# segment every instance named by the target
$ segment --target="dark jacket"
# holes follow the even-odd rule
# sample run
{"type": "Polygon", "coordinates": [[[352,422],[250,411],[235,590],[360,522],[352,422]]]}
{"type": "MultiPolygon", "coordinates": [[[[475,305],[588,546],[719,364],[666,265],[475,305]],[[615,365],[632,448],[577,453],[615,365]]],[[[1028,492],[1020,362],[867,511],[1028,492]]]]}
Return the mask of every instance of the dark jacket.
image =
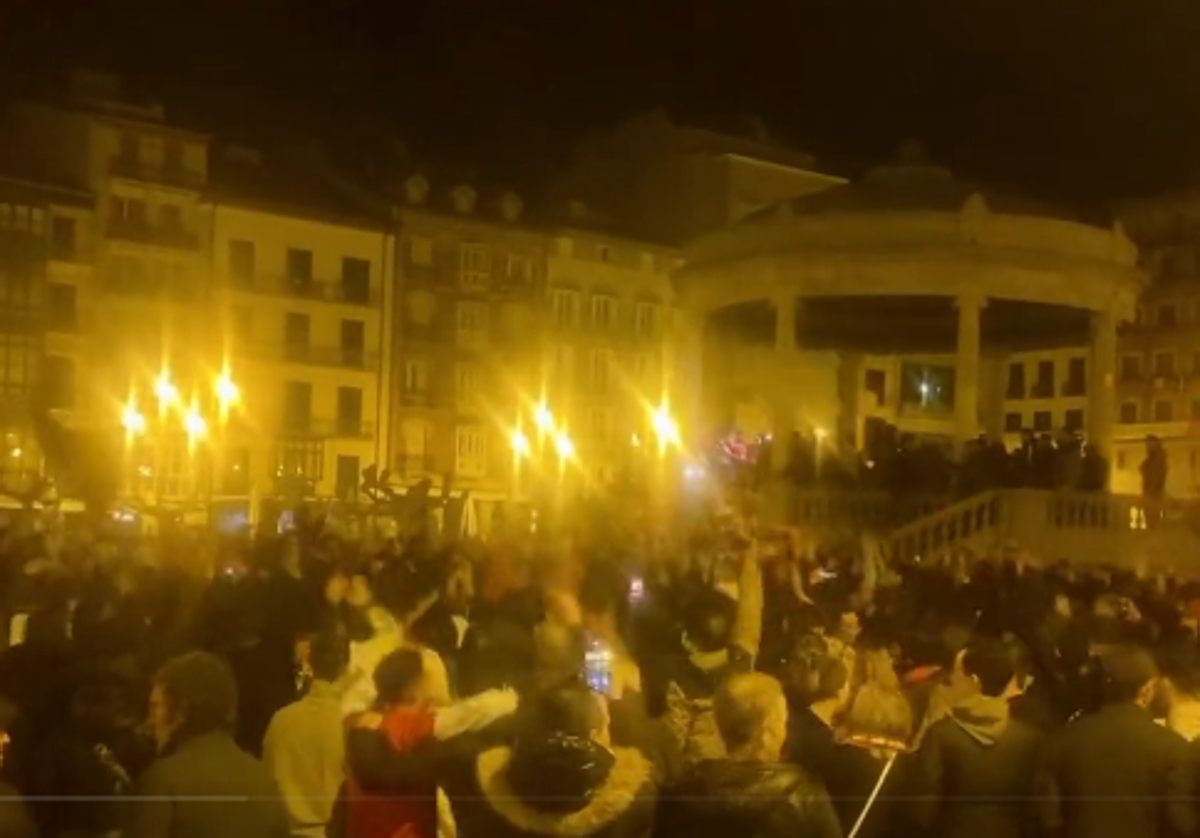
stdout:
{"type": "Polygon", "coordinates": [[[1132,704],[1112,705],[1072,723],[1050,740],[1038,778],[1039,819],[1044,834],[1075,838],[1150,838],[1192,834],[1195,826],[1188,748],[1182,737],[1154,723],[1148,712],[1132,704]]]}
{"type": "Polygon", "coordinates": [[[789,702],[787,729],[787,739],[784,752],[787,761],[800,767],[816,780],[822,781],[836,742],[833,730],[808,707],[789,702]]]}
{"type": "Polygon", "coordinates": [[[797,767],[788,764],[722,760],[709,760],[693,766],[684,779],[667,793],[660,804],[655,830],[655,838],[810,838],[840,838],[841,832],[836,815],[825,790],[797,767]]]}
{"type": "Polygon", "coordinates": [[[126,838],[286,838],[290,835],[287,815],[277,787],[264,766],[257,760],[240,750],[227,734],[211,733],[185,740],[171,753],[154,762],[139,781],[126,838]]]}
{"type": "MultiPolygon", "coordinates": [[[[828,756],[828,762],[823,771],[825,788],[834,806],[843,834],[849,835],[861,815],[888,764],[887,758],[876,754],[867,748],[847,743],[842,743],[835,746],[828,756]]],[[[860,829],[859,838],[898,838],[914,834],[903,810],[905,787],[911,763],[906,755],[898,755],[883,781],[880,790],[860,829]]]]}
{"type": "Polygon", "coordinates": [[[926,734],[914,761],[911,787],[913,816],[917,826],[933,835],[978,838],[1018,838],[1026,829],[1031,813],[1029,805],[1042,735],[1029,724],[1012,719],[1006,699],[979,696],[953,707],[948,716],[935,723],[926,734]]]}
{"type": "Polygon", "coordinates": [[[0,835],[4,838],[36,838],[38,831],[24,803],[16,789],[6,783],[0,782],[0,835]]]}

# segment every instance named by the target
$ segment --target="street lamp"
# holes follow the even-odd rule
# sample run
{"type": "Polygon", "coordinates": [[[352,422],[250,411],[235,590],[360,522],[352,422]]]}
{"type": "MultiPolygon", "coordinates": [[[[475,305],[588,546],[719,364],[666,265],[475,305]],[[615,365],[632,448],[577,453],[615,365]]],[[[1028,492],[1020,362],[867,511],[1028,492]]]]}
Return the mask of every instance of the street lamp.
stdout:
{"type": "Polygon", "coordinates": [[[121,419],[122,425],[128,435],[131,436],[139,435],[145,431],[146,427],[146,419],[138,410],[135,404],[132,401],[124,407],[121,419]]]}
{"type": "Polygon", "coordinates": [[[681,434],[677,423],[670,415],[667,406],[665,404],[653,412],[651,418],[652,427],[659,441],[660,449],[673,445],[678,446],[681,442],[681,434]]]}
{"type": "Polygon", "coordinates": [[[214,389],[219,405],[222,417],[226,415],[231,407],[235,406],[240,400],[240,389],[232,379],[229,370],[225,368],[215,382],[214,389]]]}
{"type": "Polygon", "coordinates": [[[545,433],[553,428],[553,417],[550,411],[544,402],[540,402],[535,409],[534,416],[535,423],[539,431],[545,433]]]}
{"type": "Polygon", "coordinates": [[[176,404],[179,400],[179,393],[177,388],[171,380],[167,370],[163,369],[155,383],[155,393],[158,400],[160,412],[164,412],[167,408],[176,404]]]}
{"type": "Polygon", "coordinates": [[[575,447],[573,441],[564,433],[560,433],[556,436],[555,443],[556,450],[561,461],[573,459],[576,453],[575,447]]]}
{"type": "Polygon", "coordinates": [[[519,459],[529,456],[531,449],[531,445],[527,436],[519,429],[513,431],[511,438],[512,449],[515,457],[519,459]]]}
{"type": "Polygon", "coordinates": [[[204,438],[208,432],[207,423],[198,411],[194,402],[185,417],[185,428],[189,438],[189,442],[194,444],[195,441],[204,438]]]}

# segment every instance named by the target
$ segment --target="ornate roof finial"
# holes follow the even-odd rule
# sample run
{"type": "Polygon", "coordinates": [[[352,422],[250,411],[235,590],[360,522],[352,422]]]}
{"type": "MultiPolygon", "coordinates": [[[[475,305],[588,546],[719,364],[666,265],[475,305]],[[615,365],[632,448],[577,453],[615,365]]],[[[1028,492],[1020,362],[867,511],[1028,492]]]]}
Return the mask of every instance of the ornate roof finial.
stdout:
{"type": "Polygon", "coordinates": [[[928,165],[928,158],[926,154],[924,145],[921,141],[914,139],[909,139],[902,144],[897,155],[897,163],[902,166],[921,166],[928,165]]]}

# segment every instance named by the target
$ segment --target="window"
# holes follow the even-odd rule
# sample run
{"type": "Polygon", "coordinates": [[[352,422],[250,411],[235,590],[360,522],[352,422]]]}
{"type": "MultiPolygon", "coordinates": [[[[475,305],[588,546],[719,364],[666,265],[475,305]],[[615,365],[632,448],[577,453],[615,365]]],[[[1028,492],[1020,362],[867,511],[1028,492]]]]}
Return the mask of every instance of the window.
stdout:
{"type": "Polygon", "coordinates": [[[282,493],[301,492],[305,494],[311,492],[313,483],[320,480],[323,474],[324,454],[324,445],[318,441],[287,440],[281,442],[276,448],[276,473],[277,483],[276,490],[282,493]]]}
{"type": "Polygon", "coordinates": [[[358,496],[361,475],[360,458],[356,456],[346,455],[338,455],[336,462],[336,480],[335,489],[337,497],[344,501],[355,501],[358,496]]]}
{"type": "Polygon", "coordinates": [[[119,157],[122,163],[129,164],[138,164],[140,156],[140,146],[138,138],[136,135],[126,133],[121,135],[119,142],[119,157]]]}
{"type": "Polygon", "coordinates": [[[1025,365],[1022,363],[1010,363],[1008,370],[1008,379],[1006,391],[1006,399],[1024,399],[1026,387],[1025,380],[1025,365]]]}
{"type": "Polygon", "coordinates": [[[184,167],[184,152],[183,145],[179,140],[169,139],[164,142],[163,157],[163,167],[165,171],[172,173],[178,173],[183,171],[184,167]]]}
{"type": "Polygon", "coordinates": [[[512,254],[508,257],[507,270],[507,278],[510,283],[517,285],[526,285],[533,281],[533,262],[528,256],[512,254]]]}
{"type": "Polygon", "coordinates": [[[1125,402],[1120,405],[1119,420],[1120,424],[1136,424],[1138,421],[1138,407],[1136,403],[1130,402],[1125,402]]]}
{"type": "Polygon", "coordinates": [[[1019,433],[1023,427],[1023,417],[1021,413],[1006,413],[1004,420],[1004,429],[1006,433],[1019,433]]]}
{"type": "Polygon", "coordinates": [[[640,337],[648,338],[655,336],[657,325],[657,306],[651,303],[640,302],[636,304],[635,313],[635,333],[640,337]]]}
{"type": "Polygon", "coordinates": [[[460,475],[468,477],[482,477],[486,472],[486,448],[485,433],[483,429],[475,426],[460,426],[456,429],[455,460],[456,472],[460,475]]]}
{"type": "Polygon", "coordinates": [[[298,290],[306,289],[313,282],[313,256],[311,251],[297,248],[288,248],[286,258],[286,276],[288,283],[298,290]]]}
{"type": "Polygon", "coordinates": [[[45,233],[45,214],[42,208],[23,205],[0,204],[0,230],[6,230],[40,236],[45,233]]]}
{"type": "Polygon", "coordinates": [[[1173,377],[1175,372],[1174,353],[1170,352],[1157,352],[1154,357],[1154,373],[1155,377],[1173,377]]]}
{"type": "Polygon", "coordinates": [[[54,257],[63,260],[73,260],[76,255],[76,223],[75,219],[58,216],[52,219],[51,238],[51,252],[54,257]]]}
{"type": "Polygon", "coordinates": [[[1118,470],[1125,470],[1127,464],[1125,452],[1117,452],[1116,462],[1116,466],[1118,470]]]}
{"type": "Polygon", "coordinates": [[[0,271],[0,305],[12,308],[27,308],[31,301],[32,284],[30,279],[22,274],[11,274],[0,271]]]}
{"type": "Polygon", "coordinates": [[[340,340],[342,359],[342,363],[348,366],[362,367],[365,362],[365,323],[361,321],[343,319],[341,323],[340,332],[340,340]]]}
{"type": "Polygon", "coordinates": [[[411,264],[419,266],[433,266],[434,262],[434,252],[432,240],[421,237],[414,237],[409,240],[409,258],[411,264]]]}
{"type": "Polygon", "coordinates": [[[589,368],[588,372],[590,389],[595,395],[603,395],[608,393],[610,383],[611,363],[611,351],[602,349],[592,349],[589,358],[589,368]]]}
{"type": "Polygon", "coordinates": [[[1033,416],[1033,428],[1035,432],[1048,432],[1052,430],[1052,413],[1049,411],[1036,411],[1033,416]]]}
{"type": "Polygon", "coordinates": [[[473,405],[479,397],[481,377],[480,370],[477,365],[470,363],[460,363],[456,366],[455,375],[455,391],[457,400],[460,405],[473,405]]]}
{"type": "Polygon", "coordinates": [[[361,388],[354,387],[338,386],[337,417],[338,434],[342,436],[360,436],[363,431],[362,425],[363,419],[363,392],[361,388]]]}
{"type": "Polygon", "coordinates": [[[559,288],[550,290],[550,298],[553,325],[558,328],[575,328],[580,325],[581,295],[577,291],[559,288]]]}
{"type": "Polygon", "coordinates": [[[1166,328],[1174,328],[1177,324],[1177,316],[1175,304],[1163,304],[1158,306],[1157,313],[1158,326],[1166,328]]]}
{"type": "Polygon", "coordinates": [[[591,302],[591,316],[593,328],[600,331],[614,331],[617,325],[618,311],[618,304],[616,298],[608,295],[593,295],[591,302]]]}
{"type": "Polygon", "coordinates": [[[252,340],[253,331],[252,327],[253,317],[252,307],[246,306],[236,306],[231,311],[231,336],[235,346],[241,348],[246,347],[252,340]]]}
{"type": "Polygon", "coordinates": [[[229,245],[229,274],[236,284],[247,286],[252,286],[256,268],[256,249],[253,242],[244,240],[230,240],[229,245]]]}
{"type": "Polygon", "coordinates": [[[1081,409],[1068,409],[1065,414],[1065,429],[1069,432],[1075,432],[1082,431],[1084,426],[1084,411],[1081,409]]]}
{"type": "Polygon", "coordinates": [[[311,425],[312,411],[312,384],[308,382],[284,381],[283,420],[285,429],[293,431],[307,431],[311,425]]]}
{"type": "Polygon", "coordinates": [[[1055,372],[1054,363],[1051,359],[1050,361],[1039,361],[1037,369],[1037,378],[1034,386],[1033,395],[1036,398],[1050,398],[1054,396],[1055,384],[1055,372]]]}
{"type": "Polygon", "coordinates": [[[464,345],[477,345],[485,342],[488,326],[488,316],[489,310],[487,304],[476,302],[460,302],[457,307],[456,316],[457,320],[458,342],[464,345]]]}
{"type": "Polygon", "coordinates": [[[654,363],[652,355],[645,353],[637,353],[632,356],[631,365],[631,375],[632,381],[641,386],[651,389],[653,388],[652,375],[654,368],[654,363]]]}
{"type": "Polygon", "coordinates": [[[555,344],[550,347],[548,378],[557,388],[569,388],[575,376],[574,372],[575,356],[573,346],[566,344],[555,344]]]}
{"type": "Polygon", "coordinates": [[[1137,380],[1141,377],[1140,366],[1140,356],[1134,355],[1124,355],[1121,359],[1121,379],[1127,381],[1137,380]]]}
{"type": "Polygon", "coordinates": [[[28,339],[15,335],[0,335],[0,392],[9,394],[29,391],[32,378],[33,347],[28,339]]]}
{"type": "Polygon", "coordinates": [[[604,263],[608,263],[611,258],[611,250],[609,246],[605,244],[601,244],[596,246],[596,256],[597,260],[604,263]]]}
{"type": "Polygon", "coordinates": [[[288,360],[301,361],[307,360],[310,338],[311,320],[308,314],[289,312],[285,314],[285,352],[288,360]]]}
{"type": "Polygon", "coordinates": [[[404,389],[406,393],[415,394],[424,394],[428,388],[428,363],[423,360],[410,360],[405,362],[404,371],[404,389]]]}
{"type": "Polygon", "coordinates": [[[364,259],[346,257],[342,258],[342,296],[345,301],[360,304],[368,304],[370,300],[370,262],[364,259]]]}
{"type": "Polygon", "coordinates": [[[1154,406],[1154,421],[1158,423],[1174,422],[1174,405],[1173,401],[1167,400],[1157,400],[1154,406]]]}
{"type": "Polygon", "coordinates": [[[875,395],[876,401],[876,405],[880,406],[886,403],[886,371],[877,369],[867,369],[865,375],[865,392],[875,395]]]}
{"type": "Polygon", "coordinates": [[[44,358],[43,369],[43,383],[47,406],[53,409],[59,409],[68,410],[73,408],[75,403],[75,369],[73,360],[68,357],[49,355],[44,358]]]}
{"type": "Polygon", "coordinates": [[[479,289],[486,289],[489,283],[491,266],[491,253],[484,245],[463,243],[460,247],[460,283],[464,288],[479,289]]]}
{"type": "Polygon", "coordinates": [[[1086,358],[1071,358],[1068,363],[1068,372],[1064,395],[1069,396],[1081,396],[1086,394],[1086,358]]]}
{"type": "Polygon", "coordinates": [[[160,204],[159,211],[159,222],[162,229],[175,232],[183,230],[183,217],[182,208],[178,205],[168,203],[160,204]]]}
{"type": "Polygon", "coordinates": [[[612,435],[612,413],[610,409],[605,407],[597,407],[591,409],[588,414],[588,432],[595,441],[603,445],[608,443],[612,435]]]}
{"type": "Polygon", "coordinates": [[[71,332],[77,328],[77,294],[76,287],[71,284],[51,282],[47,286],[47,300],[50,325],[54,331],[71,332]]]}

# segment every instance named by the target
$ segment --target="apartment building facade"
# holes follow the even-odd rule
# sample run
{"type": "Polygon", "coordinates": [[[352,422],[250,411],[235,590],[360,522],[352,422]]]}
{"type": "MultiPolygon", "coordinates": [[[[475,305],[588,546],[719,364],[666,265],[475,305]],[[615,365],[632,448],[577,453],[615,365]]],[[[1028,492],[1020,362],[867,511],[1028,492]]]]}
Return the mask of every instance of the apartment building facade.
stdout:
{"type": "MultiPolygon", "coordinates": [[[[669,278],[677,257],[674,251],[606,233],[582,225],[551,230],[546,266],[543,397],[546,406],[575,441],[585,485],[601,490],[638,471],[642,461],[655,455],[654,411],[676,411],[681,399],[672,399],[671,386],[684,384],[673,376],[675,355],[671,350],[676,299],[669,278]]],[[[579,222],[587,216],[576,207],[579,222]]]]}
{"type": "Polygon", "coordinates": [[[216,492],[229,497],[260,496],[324,497],[353,502],[358,496],[364,468],[384,462],[387,453],[390,356],[386,342],[391,302],[394,239],[388,218],[348,203],[330,189],[318,194],[320,180],[300,167],[277,164],[248,149],[226,149],[208,196],[212,217],[212,284],[222,323],[222,370],[236,385],[239,397],[221,441],[216,492]]]}
{"type": "Polygon", "coordinates": [[[406,487],[427,479],[472,492],[484,527],[497,505],[513,491],[511,435],[536,394],[540,321],[536,312],[545,277],[545,237],[539,230],[522,225],[523,201],[513,192],[484,197],[468,185],[433,183],[418,173],[407,180],[397,216],[396,295],[393,317],[392,425],[390,466],[393,482],[406,487]]]}

